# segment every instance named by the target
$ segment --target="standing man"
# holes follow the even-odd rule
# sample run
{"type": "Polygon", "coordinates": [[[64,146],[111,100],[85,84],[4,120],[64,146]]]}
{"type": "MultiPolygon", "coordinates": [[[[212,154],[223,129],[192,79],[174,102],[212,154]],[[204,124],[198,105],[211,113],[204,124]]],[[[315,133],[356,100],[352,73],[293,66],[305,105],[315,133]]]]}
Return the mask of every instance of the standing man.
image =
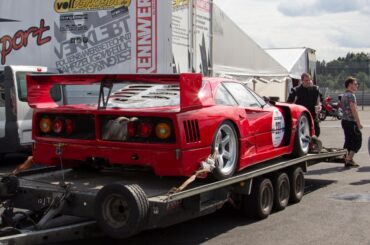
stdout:
{"type": "Polygon", "coordinates": [[[344,146],[343,148],[347,149],[347,154],[345,158],[345,167],[358,167],[359,165],[353,161],[354,154],[355,155],[361,147],[362,143],[362,135],[361,130],[363,127],[360,121],[357,109],[357,103],[356,98],[354,92],[357,91],[359,85],[357,81],[354,77],[348,77],[345,82],[345,86],[346,90],[341,99],[341,104],[343,111],[343,117],[341,123],[344,132],[345,138],[344,146]]]}
{"type": "Polygon", "coordinates": [[[311,80],[311,76],[307,73],[303,73],[301,76],[301,84],[293,88],[290,93],[287,102],[289,103],[293,103],[304,106],[308,109],[312,116],[314,121],[315,135],[318,137],[320,133],[319,121],[318,116],[321,109],[320,94],[318,86],[314,85],[311,80]]]}

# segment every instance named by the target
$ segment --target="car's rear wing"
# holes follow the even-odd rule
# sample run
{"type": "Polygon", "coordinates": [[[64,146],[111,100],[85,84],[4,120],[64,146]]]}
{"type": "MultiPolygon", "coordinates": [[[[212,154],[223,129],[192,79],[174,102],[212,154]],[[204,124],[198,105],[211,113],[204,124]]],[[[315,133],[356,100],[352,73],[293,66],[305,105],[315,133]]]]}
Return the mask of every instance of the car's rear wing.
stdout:
{"type": "MultiPolygon", "coordinates": [[[[33,74],[27,75],[28,102],[31,108],[54,108],[59,106],[52,98],[50,91],[54,85],[82,85],[101,84],[101,86],[105,86],[110,83],[111,84],[119,83],[123,81],[146,83],[171,84],[180,84],[180,110],[183,111],[201,107],[201,103],[198,94],[202,86],[202,74],[185,73],[183,74],[174,75],[140,74],[93,74],[95,75],[89,74],[51,75],[37,75],[33,74]]],[[[99,109],[100,105],[100,98],[99,101],[99,109]]]]}

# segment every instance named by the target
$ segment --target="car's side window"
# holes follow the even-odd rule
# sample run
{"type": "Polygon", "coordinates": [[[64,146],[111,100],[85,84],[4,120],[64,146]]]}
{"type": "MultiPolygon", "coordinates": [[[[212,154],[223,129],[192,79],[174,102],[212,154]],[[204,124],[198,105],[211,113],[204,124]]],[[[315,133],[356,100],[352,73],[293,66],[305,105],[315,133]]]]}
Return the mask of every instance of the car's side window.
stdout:
{"type": "Polygon", "coordinates": [[[217,91],[215,97],[215,102],[217,105],[221,105],[232,106],[238,105],[238,104],[232,96],[225,88],[222,84],[220,84],[217,89],[217,91]]]}
{"type": "Polygon", "coordinates": [[[224,84],[227,89],[232,95],[236,100],[240,106],[247,107],[261,107],[261,105],[257,100],[243,85],[239,83],[229,82],[225,82],[224,84]]]}

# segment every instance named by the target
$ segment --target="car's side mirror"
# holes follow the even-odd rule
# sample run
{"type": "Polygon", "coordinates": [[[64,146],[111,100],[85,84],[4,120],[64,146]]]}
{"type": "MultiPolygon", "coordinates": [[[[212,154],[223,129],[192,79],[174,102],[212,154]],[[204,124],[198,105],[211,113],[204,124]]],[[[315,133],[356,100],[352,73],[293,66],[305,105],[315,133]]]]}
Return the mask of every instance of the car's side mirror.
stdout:
{"type": "Polygon", "coordinates": [[[263,95],[263,100],[267,103],[271,102],[270,101],[270,97],[264,96],[263,95]]]}

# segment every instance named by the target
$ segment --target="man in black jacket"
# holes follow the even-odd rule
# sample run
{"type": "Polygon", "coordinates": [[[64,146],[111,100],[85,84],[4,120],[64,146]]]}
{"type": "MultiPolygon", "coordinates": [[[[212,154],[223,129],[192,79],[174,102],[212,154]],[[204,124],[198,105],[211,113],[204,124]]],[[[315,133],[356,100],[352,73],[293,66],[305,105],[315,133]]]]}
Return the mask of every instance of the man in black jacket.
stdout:
{"type": "Polygon", "coordinates": [[[321,109],[320,94],[318,87],[319,86],[315,86],[311,80],[311,76],[307,73],[303,73],[301,76],[301,84],[291,89],[287,102],[290,103],[294,103],[306,107],[310,112],[312,116],[314,121],[315,135],[318,136],[320,135],[320,131],[318,115],[321,109]]]}

